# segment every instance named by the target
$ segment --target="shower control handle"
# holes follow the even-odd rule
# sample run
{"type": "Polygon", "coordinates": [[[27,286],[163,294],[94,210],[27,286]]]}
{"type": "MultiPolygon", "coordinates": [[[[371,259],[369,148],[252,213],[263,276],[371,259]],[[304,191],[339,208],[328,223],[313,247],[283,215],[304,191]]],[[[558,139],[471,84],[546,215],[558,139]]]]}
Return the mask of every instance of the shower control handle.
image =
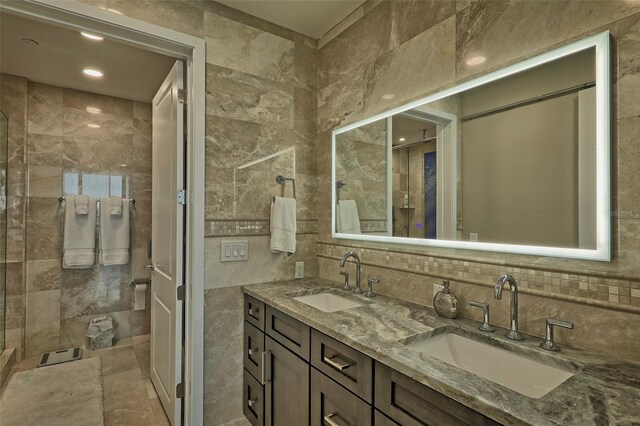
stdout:
{"type": "Polygon", "coordinates": [[[150,265],[145,265],[145,269],[148,270],[149,270],[153,271],[155,268],[154,264],[148,264],[150,265]]]}

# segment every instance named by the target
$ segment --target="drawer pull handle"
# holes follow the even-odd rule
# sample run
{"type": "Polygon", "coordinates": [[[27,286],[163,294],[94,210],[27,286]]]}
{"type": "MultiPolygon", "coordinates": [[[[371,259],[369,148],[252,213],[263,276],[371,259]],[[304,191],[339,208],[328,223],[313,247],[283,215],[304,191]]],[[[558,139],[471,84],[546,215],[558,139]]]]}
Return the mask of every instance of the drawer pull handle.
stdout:
{"type": "Polygon", "coordinates": [[[249,348],[248,351],[248,355],[250,356],[252,356],[260,351],[259,350],[258,348],[253,349],[249,348]]]}
{"type": "Polygon", "coordinates": [[[342,371],[351,366],[353,364],[346,362],[339,362],[339,358],[337,356],[333,355],[328,357],[326,356],[323,357],[323,362],[340,371],[342,371]]]}
{"type": "Polygon", "coordinates": [[[324,421],[327,425],[332,426],[349,426],[349,424],[347,423],[340,423],[333,419],[337,419],[340,417],[339,416],[333,413],[324,416],[324,421]]]}
{"type": "Polygon", "coordinates": [[[259,313],[259,309],[258,307],[254,308],[253,307],[249,307],[248,312],[249,315],[253,317],[254,317],[259,313]]]}
{"type": "Polygon", "coordinates": [[[257,398],[255,399],[249,399],[248,402],[248,407],[252,407],[257,403],[258,399],[257,398]]]}

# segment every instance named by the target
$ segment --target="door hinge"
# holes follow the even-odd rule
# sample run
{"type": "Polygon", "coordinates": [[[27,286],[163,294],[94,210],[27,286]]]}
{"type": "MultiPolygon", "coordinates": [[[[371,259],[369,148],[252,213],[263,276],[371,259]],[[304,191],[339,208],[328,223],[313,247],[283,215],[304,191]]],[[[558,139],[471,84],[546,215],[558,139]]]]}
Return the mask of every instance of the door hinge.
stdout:
{"type": "Polygon", "coordinates": [[[180,205],[186,205],[186,191],[183,189],[182,189],[178,191],[177,196],[177,203],[180,205]]]}
{"type": "Polygon", "coordinates": [[[183,301],[184,299],[184,286],[178,286],[177,289],[177,300],[179,301],[183,301]]]}
{"type": "Polygon", "coordinates": [[[184,398],[184,384],[182,383],[178,383],[176,386],[176,398],[181,399],[179,398],[184,398]]]}
{"type": "Polygon", "coordinates": [[[184,104],[187,102],[187,98],[186,91],[183,89],[178,89],[178,102],[182,104],[184,104]]]}

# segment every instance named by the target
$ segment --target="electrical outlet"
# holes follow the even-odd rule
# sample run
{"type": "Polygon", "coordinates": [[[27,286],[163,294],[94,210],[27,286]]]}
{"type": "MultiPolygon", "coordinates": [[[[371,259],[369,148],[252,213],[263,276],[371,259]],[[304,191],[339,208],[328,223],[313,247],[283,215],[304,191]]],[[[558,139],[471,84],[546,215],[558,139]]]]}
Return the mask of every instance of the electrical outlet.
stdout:
{"type": "Polygon", "coordinates": [[[444,289],[444,286],[439,284],[435,284],[434,282],[433,287],[433,293],[434,295],[440,291],[444,289]]]}
{"type": "Polygon", "coordinates": [[[295,267],[295,272],[294,279],[299,279],[304,278],[304,262],[296,262],[295,267]]]}
{"type": "Polygon", "coordinates": [[[472,242],[478,242],[478,233],[469,233],[470,237],[469,241],[472,242]]]}

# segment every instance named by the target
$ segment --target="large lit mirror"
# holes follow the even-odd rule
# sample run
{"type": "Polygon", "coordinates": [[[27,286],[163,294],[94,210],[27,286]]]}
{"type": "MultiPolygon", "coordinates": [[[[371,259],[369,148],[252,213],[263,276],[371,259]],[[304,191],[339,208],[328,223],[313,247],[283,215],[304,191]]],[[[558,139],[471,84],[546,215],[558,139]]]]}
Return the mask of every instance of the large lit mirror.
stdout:
{"type": "Polygon", "coordinates": [[[601,260],[610,260],[610,200],[609,119],[610,110],[609,33],[602,33],[500,70],[412,103],[333,131],[333,237],[340,238],[601,260]]]}

